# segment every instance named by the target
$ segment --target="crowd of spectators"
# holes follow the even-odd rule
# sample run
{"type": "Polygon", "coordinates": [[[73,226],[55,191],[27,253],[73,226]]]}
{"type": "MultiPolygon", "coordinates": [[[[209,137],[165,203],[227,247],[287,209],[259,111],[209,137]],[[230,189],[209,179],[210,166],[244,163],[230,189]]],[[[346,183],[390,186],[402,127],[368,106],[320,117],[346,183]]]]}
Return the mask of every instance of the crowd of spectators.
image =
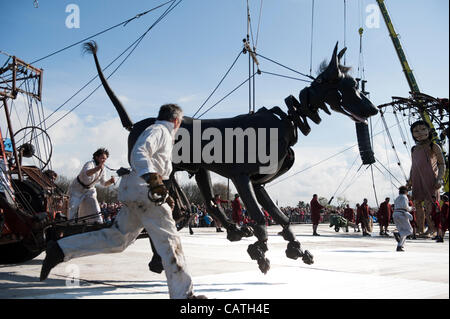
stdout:
{"type": "Polygon", "coordinates": [[[120,210],[123,205],[121,202],[117,202],[111,203],[102,202],[100,205],[101,213],[103,220],[104,223],[107,223],[112,222],[120,210]]]}
{"type": "MultiPolygon", "coordinates": [[[[373,231],[373,223],[379,223],[380,231],[380,235],[384,235],[389,236],[388,226],[394,226],[393,215],[394,205],[389,202],[390,198],[386,198],[384,202],[378,207],[370,207],[365,199],[353,208],[348,204],[338,206],[328,205],[322,201],[323,207],[320,211],[319,223],[329,223],[333,216],[338,216],[346,219],[353,227],[355,232],[361,232],[360,225],[364,236],[370,236],[373,231]],[[360,207],[366,207],[365,211],[360,207]]],[[[311,205],[308,203],[294,207],[288,206],[284,207],[280,207],[281,212],[289,218],[290,223],[295,224],[314,224],[311,209],[311,205]]],[[[192,203],[191,210],[193,218],[191,219],[190,228],[195,227],[214,227],[219,228],[217,222],[207,211],[205,204],[196,204],[192,203]]],[[[236,216],[233,216],[232,201],[224,201],[220,205],[223,210],[229,219],[234,221],[241,226],[247,225],[251,226],[254,222],[249,215],[244,205],[240,206],[241,214],[238,221],[236,221],[236,216]]],[[[100,205],[104,223],[110,223],[120,210],[123,205],[119,202],[109,203],[103,202],[100,205]]],[[[435,203],[432,215],[438,229],[448,228],[448,226],[440,227],[442,217],[436,213],[442,211],[438,202],[435,203]]],[[[268,213],[262,208],[262,212],[265,216],[267,226],[276,225],[276,223],[268,213]]],[[[415,231],[416,227],[414,218],[411,222],[414,231],[410,238],[415,240],[415,231]]],[[[442,232],[437,234],[436,239],[442,240],[442,232]]],[[[443,210],[448,209],[448,198],[445,196],[447,205],[443,210]]],[[[446,216],[443,224],[448,222],[448,217],[446,216]]],[[[235,197],[235,201],[240,199],[235,197]]]]}

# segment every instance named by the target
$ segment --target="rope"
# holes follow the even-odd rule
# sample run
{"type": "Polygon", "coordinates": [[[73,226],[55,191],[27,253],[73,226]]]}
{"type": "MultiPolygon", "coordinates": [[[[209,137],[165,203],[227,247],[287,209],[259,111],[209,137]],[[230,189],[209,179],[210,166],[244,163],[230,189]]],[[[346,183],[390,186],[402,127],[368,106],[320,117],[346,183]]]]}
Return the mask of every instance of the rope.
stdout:
{"type": "Polygon", "coordinates": [[[255,73],[252,75],[243,82],[240,84],[229,93],[216,103],[199,116],[198,118],[202,117],[204,115],[220,103],[242,86],[249,81],[254,77],[256,73],[255,73]]]}
{"type": "Polygon", "coordinates": [[[212,96],[217,90],[228,75],[229,73],[235,65],[241,55],[242,55],[243,51],[241,49],[238,55],[230,67],[222,78],[219,83],[208,97],[199,108],[192,117],[194,118],[198,113],[204,106],[209,100],[212,96]]]}
{"type": "Polygon", "coordinates": [[[354,182],[358,179],[360,174],[362,174],[363,170],[362,172],[361,169],[364,165],[365,164],[361,164],[357,171],[356,171],[354,176],[353,177],[350,181],[346,188],[340,193],[343,194],[348,190],[346,189],[349,189],[351,185],[352,186],[354,182]]]}
{"type": "Polygon", "coordinates": [[[301,81],[309,83],[310,83],[313,81],[301,79],[292,77],[279,74],[269,72],[265,71],[261,71],[262,74],[267,74],[271,75],[285,78],[294,80],[301,81]]]}
{"type": "MultiPolygon", "coordinates": [[[[388,150],[387,146],[386,137],[387,136],[383,135],[384,145],[385,153],[388,167],[390,167],[390,163],[388,154],[388,150]]],[[[391,187],[392,198],[396,198],[394,196],[394,189],[392,187],[392,179],[391,175],[389,175],[391,186],[391,187]]]]}
{"type": "MultiPolygon", "coordinates": [[[[375,164],[372,164],[384,177],[385,175],[375,164]]],[[[393,186],[398,189],[398,186],[392,183],[392,179],[390,179],[391,187],[392,189],[392,185],[393,186]]],[[[392,198],[395,198],[394,193],[391,194],[392,198]]]]}
{"type": "MultiPolygon", "coordinates": [[[[327,160],[339,155],[357,146],[358,146],[358,144],[354,144],[354,145],[343,150],[333,155],[328,158],[308,167],[289,176],[275,183],[268,186],[266,187],[271,187],[292,177],[307,170],[320,164],[326,161],[327,160]]],[[[372,136],[374,137],[380,134],[385,132],[385,130],[378,132],[372,136]]],[[[386,128],[388,129],[394,127],[395,125],[390,126],[392,127],[386,128]]]]}
{"type": "MultiPolygon", "coordinates": [[[[371,164],[370,166],[371,170],[372,184],[374,192],[375,199],[377,206],[378,208],[379,206],[376,189],[374,178],[373,170],[373,166],[371,164]]],[[[373,150],[373,131],[372,122],[372,118],[369,118],[370,127],[370,131],[372,144],[371,146],[373,150]]]]}
{"type": "Polygon", "coordinates": [[[392,177],[401,185],[402,183],[391,173],[389,169],[384,166],[377,158],[376,160],[390,175],[392,177]]]}
{"type": "MultiPolygon", "coordinates": [[[[149,31],[159,23],[162,19],[166,17],[168,13],[169,13],[184,0],[178,0],[178,4],[177,2],[174,6],[174,1],[169,7],[142,35],[129,46],[116,58],[106,67],[102,70],[105,70],[115,62],[123,55],[132,47],[133,47],[129,54],[125,57],[123,61],[119,64],[107,78],[108,79],[116,72],[129,57],[134,51],[149,31]]],[[[51,128],[68,115],[83,103],[99,89],[103,85],[100,84],[86,97],[79,103],[70,110],[60,118],[47,128],[47,130],[51,128]]],[[[68,102],[86,87],[98,77],[98,74],[85,85],[73,95],[65,102],[48,116],[45,120],[38,125],[40,125],[47,120],[68,102]]]]}
{"type": "Polygon", "coordinates": [[[77,45],[85,42],[90,39],[107,32],[121,25],[125,26],[130,22],[135,19],[139,18],[144,15],[145,15],[150,12],[160,8],[171,2],[175,2],[177,0],[170,0],[165,3],[146,11],[138,14],[132,18],[128,19],[117,24],[109,28],[104,30],[97,33],[65,47],[61,49],[49,54],[30,63],[30,64],[34,64],[50,57],[64,51],[77,45]]]}
{"type": "Polygon", "coordinates": [[[309,78],[313,80],[315,80],[315,78],[310,75],[305,74],[295,70],[278,62],[264,56],[258,53],[254,52],[256,55],[262,57],[262,58],[271,62],[277,65],[287,69],[293,72],[303,76],[309,78]]]}
{"type": "Polygon", "coordinates": [[[404,134],[397,115],[397,113],[394,109],[393,115],[394,114],[400,134],[402,138],[402,142],[404,145],[406,149],[409,156],[411,156],[410,149],[411,147],[408,148],[408,147],[405,136],[404,134]]]}
{"type": "MultiPolygon", "coordinates": [[[[249,0],[247,0],[247,34],[246,39],[248,40],[244,43],[248,45],[248,48],[250,48],[250,35],[251,33],[252,42],[255,43],[253,36],[253,32],[251,26],[251,20],[249,4],[249,0]]],[[[248,98],[249,108],[249,113],[251,113],[252,105],[252,83],[253,82],[249,81],[249,94],[248,98]]],[[[249,79],[252,73],[251,64],[252,66],[251,59],[251,55],[249,51],[248,64],[248,71],[249,79]]]]}
{"type": "MultiPolygon", "coordinates": [[[[180,0],[174,6],[175,0],[171,0],[162,5],[137,15],[133,18],[127,20],[113,27],[108,29],[88,38],[82,40],[74,44],[62,49],[57,51],[31,63],[32,64],[51,56],[56,54],[84,41],[104,32],[108,31],[117,26],[125,23],[125,25],[129,22],[158,8],[163,6],[168,3],[172,2],[167,10],[135,41],[128,47],[115,59],[103,70],[105,70],[121,57],[126,52],[132,47],[133,47],[130,52],[119,65],[108,77],[108,79],[114,74],[129,57],[134,51],[149,31],[155,26],[164,18],[166,17],[168,13],[181,3],[182,0],[180,0]]],[[[42,121],[37,125],[41,125],[66,104],[86,87],[99,76],[97,75],[93,78],[85,85],[48,116],[42,121]]],[[[85,101],[102,86],[99,85],[85,98],[79,103],[60,118],[47,128],[47,130],[55,125],[73,111],[85,101]]]]}
{"type": "Polygon", "coordinates": [[[250,38],[250,34],[251,36],[252,42],[255,43],[253,37],[253,33],[251,25],[251,18],[250,13],[249,0],[247,0],[247,39],[249,42],[250,38]]]}
{"type": "Polygon", "coordinates": [[[99,212],[97,213],[96,213],[88,215],[81,217],[77,217],[70,219],[58,221],[55,221],[49,224],[50,225],[55,225],[71,223],[76,223],[98,218],[99,215],[104,215],[100,212],[99,212]]]}
{"type": "Polygon", "coordinates": [[[358,77],[364,80],[365,78],[364,62],[363,45],[362,40],[363,42],[363,31],[364,33],[363,24],[364,16],[362,8],[362,4],[361,0],[358,1],[359,21],[359,26],[358,32],[360,36],[359,59],[358,57],[358,77]]]}
{"type": "Polygon", "coordinates": [[[11,59],[11,56],[8,54],[1,51],[0,52],[2,54],[4,54],[8,56],[8,58],[4,64],[0,69],[0,72],[3,68],[4,69],[11,59]]]}
{"type": "MultiPolygon", "coordinates": [[[[14,190],[14,194],[13,196],[12,191],[13,190],[9,189],[8,184],[3,184],[5,185],[4,187],[13,199],[15,195],[16,196],[22,199],[22,203],[26,209],[27,209],[31,212],[32,212],[36,213],[28,202],[28,200],[24,197],[22,192],[14,190]]],[[[39,246],[39,241],[36,237],[33,229],[30,228],[30,234],[36,246],[39,246]]],[[[21,214],[15,214],[22,222],[28,226],[29,225],[28,223],[21,214]]],[[[19,208],[20,212],[29,217],[33,217],[34,215],[20,209],[19,205],[17,208],[19,208]]],[[[12,179],[11,181],[11,185],[14,189],[13,185],[15,184],[12,179]]],[[[0,168],[5,174],[7,173],[2,170],[4,169],[0,167],[0,168]]]]}
{"type": "Polygon", "coordinates": [[[363,50],[363,43],[362,45],[363,37],[362,39],[363,33],[363,28],[361,27],[359,28],[360,40],[359,61],[358,62],[358,75],[363,81],[365,78],[364,57],[363,50]]]}
{"type": "MultiPolygon", "coordinates": [[[[407,133],[408,131],[406,127],[405,118],[406,114],[405,113],[403,117],[402,115],[402,119],[403,127],[404,128],[407,133]]],[[[411,141],[409,137],[409,134],[406,134],[408,142],[409,147],[411,148],[411,141]]],[[[410,111],[411,113],[411,110],[410,111]]]]}
{"type": "Polygon", "coordinates": [[[262,15],[263,1],[264,0],[261,0],[259,16],[258,22],[257,33],[256,40],[254,48],[256,49],[256,48],[258,44],[260,29],[261,19],[262,15]]]}
{"type": "Polygon", "coordinates": [[[314,14],[315,0],[312,0],[312,7],[311,24],[311,33],[310,40],[311,38],[310,55],[310,76],[312,76],[312,72],[313,54],[313,42],[314,24],[314,14]]]}
{"type": "Polygon", "coordinates": [[[343,150],[325,159],[320,161],[315,164],[309,166],[304,169],[293,174],[279,181],[268,186],[266,187],[271,187],[288,179],[309,169],[319,165],[324,162],[345,152],[346,151],[351,149],[358,145],[356,144],[343,150]]]}
{"type": "Polygon", "coordinates": [[[335,196],[337,192],[340,188],[344,181],[348,175],[350,171],[353,167],[359,157],[359,154],[358,154],[355,159],[351,166],[348,170],[346,174],[339,185],[335,192],[329,201],[328,204],[330,204],[332,200],[335,196]]]}
{"type": "Polygon", "coordinates": [[[373,169],[373,165],[370,165],[371,170],[372,184],[374,192],[375,199],[377,206],[378,208],[379,206],[379,204],[377,196],[376,188],[374,178],[373,169]]]}
{"type": "Polygon", "coordinates": [[[400,168],[404,176],[405,180],[407,180],[408,179],[404,170],[401,164],[401,162],[400,160],[391,135],[387,126],[387,125],[383,112],[380,111],[380,113],[386,133],[391,144],[391,146],[396,156],[397,160],[397,164],[400,168]]]}
{"type": "MultiPolygon", "coordinates": [[[[347,35],[346,36],[347,24],[347,5],[346,0],[344,0],[344,47],[346,47],[346,43],[347,43],[346,39],[347,35]]],[[[346,52],[344,55],[344,65],[346,65],[346,52]]]]}

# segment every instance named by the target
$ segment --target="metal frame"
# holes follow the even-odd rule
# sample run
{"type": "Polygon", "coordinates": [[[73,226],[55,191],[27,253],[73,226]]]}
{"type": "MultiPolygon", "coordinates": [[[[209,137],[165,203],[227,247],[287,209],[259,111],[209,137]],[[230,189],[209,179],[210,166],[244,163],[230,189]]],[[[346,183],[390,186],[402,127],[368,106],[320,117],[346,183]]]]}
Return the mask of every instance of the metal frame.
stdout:
{"type": "Polygon", "coordinates": [[[12,62],[7,67],[0,69],[0,77],[4,74],[8,75],[10,71],[12,76],[10,79],[0,80],[0,97],[7,98],[15,99],[18,93],[21,93],[29,95],[41,101],[42,95],[43,70],[35,67],[12,55],[12,62]],[[38,85],[36,92],[29,92],[25,90],[21,89],[21,87],[25,80],[33,79],[33,78],[37,79],[38,85]],[[3,87],[2,84],[7,84],[10,83],[10,86],[3,87]]]}

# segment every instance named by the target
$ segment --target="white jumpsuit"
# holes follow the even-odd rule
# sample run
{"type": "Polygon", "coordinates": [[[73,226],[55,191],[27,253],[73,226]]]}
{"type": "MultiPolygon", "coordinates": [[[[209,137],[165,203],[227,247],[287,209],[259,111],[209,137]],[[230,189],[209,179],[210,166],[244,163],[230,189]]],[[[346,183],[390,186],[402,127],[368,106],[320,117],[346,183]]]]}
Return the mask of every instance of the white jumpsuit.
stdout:
{"type": "Polygon", "coordinates": [[[69,201],[69,207],[68,218],[71,219],[91,216],[83,220],[87,223],[103,223],[103,219],[100,213],[100,207],[97,198],[97,194],[95,185],[99,183],[105,186],[107,181],[104,169],[89,176],[85,172],[96,167],[94,160],[93,160],[86,163],[78,175],[78,177],[73,180],[70,186],[69,193],[70,200],[69,201]],[[84,185],[80,184],[79,179],[84,185]],[[84,186],[90,186],[87,188],[84,186]]]}
{"type": "Polygon", "coordinates": [[[402,194],[395,199],[394,204],[394,210],[393,219],[398,231],[400,236],[400,240],[398,244],[399,248],[403,246],[406,240],[406,237],[413,233],[412,225],[411,227],[410,221],[413,220],[413,216],[408,212],[413,209],[409,205],[409,201],[406,195],[402,194]]]}
{"type": "Polygon", "coordinates": [[[132,151],[130,160],[132,171],[129,175],[123,176],[119,187],[119,200],[124,204],[111,227],[97,231],[76,235],[61,239],[57,242],[65,254],[65,261],[78,257],[104,253],[115,253],[120,252],[133,243],[144,227],[150,236],[158,253],[161,257],[167,279],[170,298],[177,299],[185,299],[193,292],[192,280],[187,270],[185,259],[180,240],[170,207],[166,202],[159,207],[148,199],[148,187],[146,183],[140,176],[146,173],[159,173],[164,179],[168,179],[172,170],[171,160],[173,144],[174,128],[172,123],[164,121],[156,121],[155,124],[146,129],[139,137],[132,151]]]}

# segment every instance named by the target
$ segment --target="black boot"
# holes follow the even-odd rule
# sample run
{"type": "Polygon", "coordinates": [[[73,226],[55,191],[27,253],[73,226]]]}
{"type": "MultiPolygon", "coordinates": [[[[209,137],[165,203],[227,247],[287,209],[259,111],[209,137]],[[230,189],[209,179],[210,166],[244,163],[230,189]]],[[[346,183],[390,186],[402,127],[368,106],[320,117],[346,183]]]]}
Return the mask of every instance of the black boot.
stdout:
{"type": "Polygon", "coordinates": [[[187,299],[209,299],[204,295],[195,295],[191,292],[188,296],[187,299]]]}
{"type": "Polygon", "coordinates": [[[400,234],[398,232],[394,232],[394,237],[398,244],[400,241],[400,234]]]}
{"type": "Polygon", "coordinates": [[[160,274],[164,269],[161,257],[158,255],[154,254],[152,258],[152,259],[148,265],[150,271],[160,274]]]}
{"type": "Polygon", "coordinates": [[[40,277],[40,281],[42,281],[46,280],[52,268],[53,268],[60,263],[64,261],[64,254],[60,247],[56,241],[49,241],[47,245],[46,252],[46,256],[43,262],[41,269],[40,277]]]}

